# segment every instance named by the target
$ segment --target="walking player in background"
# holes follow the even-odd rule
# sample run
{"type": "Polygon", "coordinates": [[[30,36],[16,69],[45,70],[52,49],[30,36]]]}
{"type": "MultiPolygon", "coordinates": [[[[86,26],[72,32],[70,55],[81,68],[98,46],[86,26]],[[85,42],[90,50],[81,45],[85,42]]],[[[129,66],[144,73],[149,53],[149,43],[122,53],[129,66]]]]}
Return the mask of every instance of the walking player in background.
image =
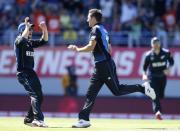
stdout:
{"type": "Polygon", "coordinates": [[[110,90],[115,96],[119,96],[128,94],[136,92],[139,92],[144,93],[152,99],[155,99],[156,97],[154,90],[150,87],[150,83],[146,82],[142,85],[138,84],[133,85],[129,85],[119,84],[118,78],[116,72],[116,67],[114,62],[112,58],[111,57],[111,47],[108,33],[104,27],[101,23],[102,19],[102,15],[101,10],[96,9],[93,9],[89,10],[87,21],[92,29],[90,34],[89,43],[85,46],[80,48],[75,45],[69,45],[68,48],[69,49],[79,52],[91,52],[91,50],[94,57],[95,67],[95,69],[90,81],[90,85],[87,92],[85,104],[83,108],[80,112],[79,115],[79,119],[78,123],[75,124],[71,127],[78,128],[89,127],[90,125],[89,116],[94,104],[97,95],[104,83],[105,83],[110,90]]]}
{"type": "Polygon", "coordinates": [[[64,88],[65,96],[75,96],[73,97],[77,96],[78,90],[77,80],[77,76],[75,70],[75,66],[71,65],[72,66],[69,66],[65,69],[67,69],[67,74],[64,75],[62,79],[62,85],[64,88]]]}
{"type": "Polygon", "coordinates": [[[151,40],[151,45],[152,49],[148,52],[147,52],[144,63],[143,68],[143,74],[142,79],[146,81],[147,80],[151,81],[150,82],[151,87],[155,90],[156,95],[156,99],[153,102],[153,110],[155,114],[156,119],[161,120],[162,120],[161,114],[162,110],[161,108],[160,99],[164,98],[165,87],[166,85],[167,80],[166,76],[169,74],[169,70],[172,65],[173,67],[174,62],[173,57],[172,57],[170,52],[167,49],[161,48],[161,44],[159,39],[157,37],[153,37],[151,40]]]}
{"type": "Polygon", "coordinates": [[[14,43],[14,48],[16,56],[17,68],[17,77],[18,81],[22,84],[30,97],[31,101],[31,105],[29,110],[24,120],[24,124],[34,126],[43,127],[47,127],[47,126],[44,122],[44,116],[41,110],[42,100],[43,102],[43,96],[41,84],[39,79],[37,75],[33,69],[34,67],[34,48],[47,44],[48,40],[48,33],[47,28],[45,22],[41,22],[39,25],[42,31],[42,35],[41,39],[37,40],[31,40],[32,36],[33,30],[34,25],[29,22],[29,17],[25,17],[25,22],[20,24],[18,27],[18,31],[19,35],[17,37],[14,43]]]}

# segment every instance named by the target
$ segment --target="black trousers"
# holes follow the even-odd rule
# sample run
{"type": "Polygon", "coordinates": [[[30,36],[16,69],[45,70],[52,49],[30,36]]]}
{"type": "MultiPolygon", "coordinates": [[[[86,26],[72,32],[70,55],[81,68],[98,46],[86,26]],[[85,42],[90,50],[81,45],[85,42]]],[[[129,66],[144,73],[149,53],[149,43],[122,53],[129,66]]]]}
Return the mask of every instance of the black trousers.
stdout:
{"type": "Polygon", "coordinates": [[[119,84],[118,78],[116,72],[116,68],[115,64],[113,60],[110,60],[101,62],[95,64],[95,69],[90,81],[90,85],[87,92],[86,96],[86,100],[83,108],[80,112],[79,115],[79,119],[83,119],[89,121],[89,116],[92,109],[97,95],[104,83],[106,84],[109,89],[115,96],[119,96],[128,94],[136,92],[139,92],[144,93],[144,87],[139,84],[133,85],[129,85],[119,84]]]}
{"type": "Polygon", "coordinates": [[[43,101],[43,95],[40,81],[36,73],[32,70],[26,70],[24,71],[18,72],[17,75],[18,80],[24,87],[30,97],[31,101],[31,104],[28,112],[26,116],[27,117],[31,119],[44,120],[44,116],[41,110],[41,105],[43,101]]]}
{"type": "Polygon", "coordinates": [[[156,95],[156,99],[154,101],[153,99],[152,105],[154,113],[156,113],[158,111],[162,112],[161,104],[160,103],[160,99],[164,98],[165,87],[167,82],[167,80],[166,76],[159,77],[155,77],[151,76],[149,77],[151,86],[155,91],[156,95]]]}

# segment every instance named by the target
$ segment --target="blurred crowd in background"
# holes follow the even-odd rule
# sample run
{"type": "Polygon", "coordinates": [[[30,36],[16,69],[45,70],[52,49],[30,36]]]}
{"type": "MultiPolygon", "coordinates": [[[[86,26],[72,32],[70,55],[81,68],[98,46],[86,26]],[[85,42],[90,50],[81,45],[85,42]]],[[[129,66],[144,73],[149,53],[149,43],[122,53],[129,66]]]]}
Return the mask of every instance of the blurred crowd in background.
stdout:
{"type": "Polygon", "coordinates": [[[0,44],[8,45],[12,45],[15,38],[17,34],[17,28],[20,22],[22,22],[26,16],[30,16],[31,20],[35,25],[34,32],[35,30],[35,38],[40,36],[40,30],[38,27],[38,23],[43,20],[45,20],[48,26],[49,34],[49,44],[52,46],[58,46],[67,44],[74,43],[82,45],[87,43],[88,38],[89,28],[87,22],[86,22],[88,10],[92,8],[97,8],[101,9],[104,17],[103,24],[109,32],[111,37],[111,44],[116,45],[131,47],[135,47],[150,46],[150,38],[153,36],[157,36],[161,39],[163,47],[180,47],[180,0],[0,0],[0,17],[1,15],[0,24],[0,44]]]}

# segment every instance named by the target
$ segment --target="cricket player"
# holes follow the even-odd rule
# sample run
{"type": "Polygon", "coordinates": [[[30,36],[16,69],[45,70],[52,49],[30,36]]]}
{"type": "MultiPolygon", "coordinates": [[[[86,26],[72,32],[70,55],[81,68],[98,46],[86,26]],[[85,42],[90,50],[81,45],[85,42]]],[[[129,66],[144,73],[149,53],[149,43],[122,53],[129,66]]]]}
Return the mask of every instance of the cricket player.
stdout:
{"type": "Polygon", "coordinates": [[[14,49],[16,57],[17,67],[17,78],[20,84],[22,84],[24,87],[31,100],[31,104],[28,112],[24,120],[24,124],[34,126],[43,127],[47,127],[47,126],[44,122],[44,116],[41,110],[41,106],[43,101],[43,96],[41,84],[39,79],[35,71],[33,70],[34,66],[34,48],[47,44],[48,40],[48,33],[47,28],[45,22],[41,22],[39,25],[42,31],[42,37],[38,40],[32,40],[32,36],[33,30],[34,25],[29,22],[29,17],[26,17],[24,22],[19,25],[18,28],[18,35],[14,43],[14,49]]]}
{"type": "Polygon", "coordinates": [[[155,114],[155,118],[159,120],[162,120],[161,112],[162,112],[160,101],[160,99],[162,99],[164,98],[164,94],[167,81],[167,76],[169,73],[169,69],[173,66],[174,62],[174,60],[169,50],[165,49],[161,47],[161,43],[159,39],[157,37],[153,37],[151,40],[151,45],[152,49],[151,50],[147,52],[143,66],[143,74],[142,79],[146,81],[147,80],[151,81],[150,82],[151,87],[155,90],[156,96],[156,98],[153,102],[153,110],[155,114]]]}
{"type": "Polygon", "coordinates": [[[153,88],[152,89],[150,85],[147,81],[142,85],[138,84],[130,85],[120,84],[116,73],[116,67],[114,61],[111,56],[111,52],[112,52],[111,48],[110,39],[107,31],[101,23],[102,21],[102,15],[101,10],[97,9],[90,9],[88,14],[87,21],[92,29],[90,33],[89,42],[86,46],[80,48],[75,45],[70,45],[69,44],[68,49],[78,52],[92,52],[92,53],[94,57],[95,67],[94,72],[91,78],[89,87],[86,96],[86,100],[84,106],[80,112],[79,115],[79,119],[78,123],[75,124],[71,127],[78,128],[83,128],[88,127],[92,124],[90,124],[89,116],[94,104],[97,95],[104,83],[105,84],[106,84],[109,89],[115,96],[119,96],[128,94],[136,92],[140,92],[145,94],[151,98],[151,99],[155,99],[156,95],[153,88]]]}

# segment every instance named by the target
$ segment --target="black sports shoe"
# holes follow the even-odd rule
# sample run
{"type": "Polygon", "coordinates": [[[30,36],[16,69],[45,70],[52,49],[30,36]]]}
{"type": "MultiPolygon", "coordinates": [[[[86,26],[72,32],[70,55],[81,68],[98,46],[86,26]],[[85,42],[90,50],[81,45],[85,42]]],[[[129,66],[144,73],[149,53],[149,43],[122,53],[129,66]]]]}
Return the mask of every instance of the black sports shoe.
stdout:
{"type": "Polygon", "coordinates": [[[25,117],[24,122],[25,125],[32,126],[32,124],[33,118],[31,118],[25,117]]]}

